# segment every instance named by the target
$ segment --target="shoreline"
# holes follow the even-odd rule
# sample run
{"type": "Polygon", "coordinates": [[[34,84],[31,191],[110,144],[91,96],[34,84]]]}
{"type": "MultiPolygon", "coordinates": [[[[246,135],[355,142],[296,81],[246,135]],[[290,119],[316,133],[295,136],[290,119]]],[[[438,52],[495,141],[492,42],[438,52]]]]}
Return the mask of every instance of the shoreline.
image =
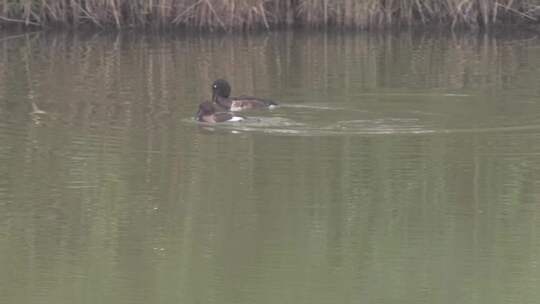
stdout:
{"type": "Polygon", "coordinates": [[[465,34],[512,35],[518,33],[528,33],[540,36],[540,24],[500,24],[494,25],[488,28],[473,28],[462,26],[452,28],[441,24],[436,25],[392,26],[381,28],[368,29],[352,28],[345,28],[333,26],[321,27],[291,26],[282,26],[268,29],[262,28],[253,28],[248,30],[244,29],[240,30],[236,29],[228,30],[185,27],[168,27],[150,28],[132,27],[128,28],[102,27],[97,27],[90,25],[75,27],[65,27],[61,26],[47,27],[25,26],[16,25],[4,26],[0,26],[0,33],[11,35],[39,33],[65,33],[82,34],[86,33],[137,34],[145,35],[150,34],[155,34],[164,35],[168,34],[207,35],[211,36],[216,35],[253,35],[286,32],[308,33],[347,34],[396,34],[409,32],[410,33],[433,35],[438,34],[444,35],[449,34],[465,34]]]}

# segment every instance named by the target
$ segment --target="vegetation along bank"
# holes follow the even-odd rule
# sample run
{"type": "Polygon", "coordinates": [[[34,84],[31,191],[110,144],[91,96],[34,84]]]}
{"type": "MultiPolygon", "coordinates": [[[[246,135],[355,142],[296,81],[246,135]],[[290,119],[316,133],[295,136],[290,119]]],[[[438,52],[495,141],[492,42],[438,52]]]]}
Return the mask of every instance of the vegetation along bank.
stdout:
{"type": "Polygon", "coordinates": [[[219,30],[251,29],[260,28],[271,29],[288,26],[349,28],[370,29],[408,25],[425,25],[440,24],[450,27],[488,28],[499,25],[540,25],[540,0],[1,0],[0,5],[0,27],[18,26],[47,28],[62,27],[136,28],[189,28],[219,30]]]}

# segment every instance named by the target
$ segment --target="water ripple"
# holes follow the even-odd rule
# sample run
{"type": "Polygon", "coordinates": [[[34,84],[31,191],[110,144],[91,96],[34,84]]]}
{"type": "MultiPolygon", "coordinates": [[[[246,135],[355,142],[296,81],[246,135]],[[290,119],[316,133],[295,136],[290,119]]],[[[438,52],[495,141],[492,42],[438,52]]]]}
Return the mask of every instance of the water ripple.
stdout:
{"type": "MultiPolygon", "coordinates": [[[[509,125],[503,126],[465,126],[460,128],[454,127],[446,127],[439,125],[434,122],[425,122],[417,118],[381,118],[349,120],[340,121],[324,125],[320,125],[316,123],[307,123],[299,122],[281,117],[251,117],[244,121],[235,123],[211,124],[199,124],[209,130],[215,130],[230,131],[234,133],[249,132],[258,132],[268,134],[287,135],[310,136],[371,135],[414,134],[436,134],[469,133],[507,132],[520,131],[529,131],[540,130],[540,124],[509,125]]],[[[192,119],[189,123],[196,123],[192,119]]]]}

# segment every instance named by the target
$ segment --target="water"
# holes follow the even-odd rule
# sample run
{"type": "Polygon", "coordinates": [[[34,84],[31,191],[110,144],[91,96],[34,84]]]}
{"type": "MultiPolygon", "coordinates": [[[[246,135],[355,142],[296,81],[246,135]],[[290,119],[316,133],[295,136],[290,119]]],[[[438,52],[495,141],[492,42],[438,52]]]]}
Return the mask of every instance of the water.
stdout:
{"type": "Polygon", "coordinates": [[[281,32],[246,35],[133,34],[37,33],[21,34],[2,33],[0,44],[0,303],[481,303],[537,303],[540,296],[540,39],[528,33],[481,35],[424,33],[374,34],[281,32]],[[232,83],[233,94],[247,94],[276,99],[282,105],[274,110],[246,112],[247,122],[209,126],[192,121],[199,102],[210,97],[210,82],[224,76],[232,83]]]}

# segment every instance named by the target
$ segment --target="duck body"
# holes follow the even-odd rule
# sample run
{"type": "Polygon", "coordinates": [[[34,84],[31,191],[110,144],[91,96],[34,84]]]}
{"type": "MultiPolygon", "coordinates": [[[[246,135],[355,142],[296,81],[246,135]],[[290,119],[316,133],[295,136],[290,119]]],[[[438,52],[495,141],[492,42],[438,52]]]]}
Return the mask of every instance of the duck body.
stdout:
{"type": "Polygon", "coordinates": [[[212,103],[207,100],[199,105],[199,109],[195,117],[197,121],[202,122],[211,123],[234,122],[241,121],[245,119],[244,117],[234,115],[233,113],[227,112],[216,112],[214,107],[212,103]]]}
{"type": "Polygon", "coordinates": [[[278,105],[274,101],[248,96],[231,97],[225,98],[227,97],[216,96],[214,99],[214,103],[218,105],[222,109],[235,112],[239,111],[255,109],[263,109],[267,108],[270,109],[278,105]]]}
{"type": "Polygon", "coordinates": [[[212,101],[222,109],[235,112],[240,111],[252,109],[257,109],[272,108],[278,105],[276,102],[268,99],[263,99],[255,97],[248,96],[230,97],[231,88],[227,80],[219,79],[213,82],[212,89],[212,101]]]}

